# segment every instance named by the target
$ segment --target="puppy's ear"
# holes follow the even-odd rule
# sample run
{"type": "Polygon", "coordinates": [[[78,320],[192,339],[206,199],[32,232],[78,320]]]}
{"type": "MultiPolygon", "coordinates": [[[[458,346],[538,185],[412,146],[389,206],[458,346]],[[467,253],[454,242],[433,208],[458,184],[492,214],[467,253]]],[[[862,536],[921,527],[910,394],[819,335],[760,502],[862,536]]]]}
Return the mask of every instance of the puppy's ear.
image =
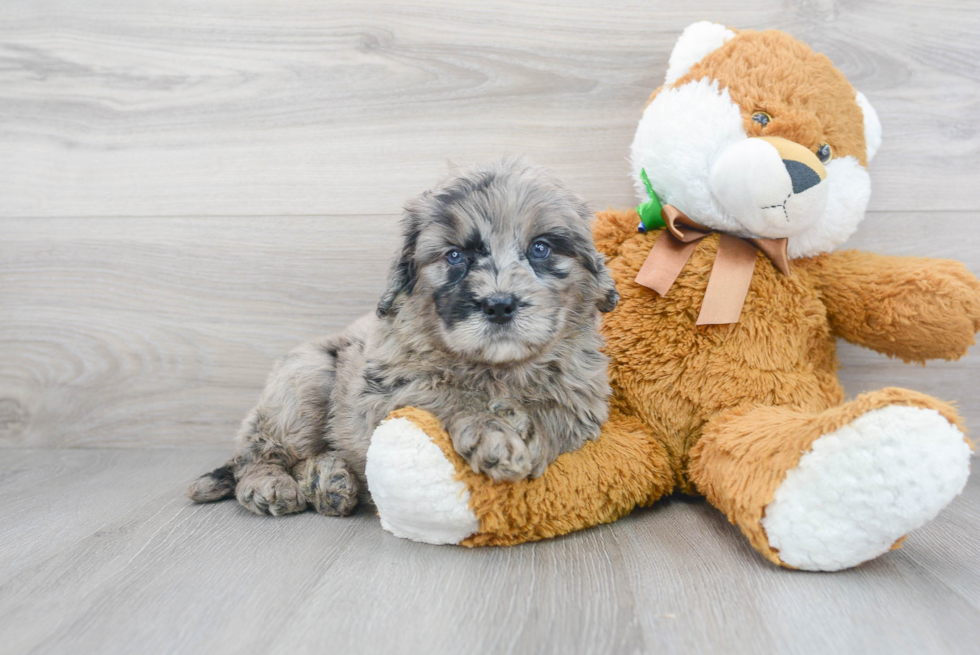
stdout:
{"type": "Polygon", "coordinates": [[[614,282],[605,264],[603,255],[597,253],[595,259],[595,264],[597,272],[594,275],[597,285],[598,294],[597,307],[600,312],[607,313],[613,311],[616,307],[620,297],[614,282]]]}
{"type": "Polygon", "coordinates": [[[392,262],[388,275],[385,289],[377,306],[377,315],[381,318],[388,316],[391,312],[396,299],[402,294],[411,294],[417,279],[417,270],[415,262],[415,255],[416,245],[420,231],[420,220],[409,211],[402,220],[403,230],[403,242],[400,252],[392,262]]]}
{"type": "MultiPolygon", "coordinates": [[[[597,225],[593,222],[596,217],[583,202],[577,211],[586,226],[592,223],[592,234],[587,234],[585,240],[588,244],[585,256],[585,264],[588,271],[592,274],[595,285],[596,299],[596,305],[600,312],[607,313],[613,311],[619,302],[619,293],[605,263],[607,253],[603,252],[600,240],[596,238],[597,225]]],[[[634,223],[633,232],[636,229],[634,223]]]]}

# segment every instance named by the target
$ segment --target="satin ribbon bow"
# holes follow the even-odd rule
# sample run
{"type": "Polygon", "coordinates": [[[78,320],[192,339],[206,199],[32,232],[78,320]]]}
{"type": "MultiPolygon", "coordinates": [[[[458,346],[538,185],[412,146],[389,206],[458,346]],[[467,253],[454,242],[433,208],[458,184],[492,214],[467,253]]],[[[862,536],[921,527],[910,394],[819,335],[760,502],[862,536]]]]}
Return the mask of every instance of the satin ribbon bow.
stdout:
{"type": "MultiPolygon", "coordinates": [[[[791,275],[787,251],[787,239],[743,238],[721,233],[719,245],[696,325],[732,324],[738,322],[754,270],[757,250],[761,250],[783,275],[791,275]]],[[[656,241],[634,281],[665,296],[697,246],[698,241],[716,231],[694,221],[672,205],[663,205],[661,215],[667,227],[656,241]]]]}

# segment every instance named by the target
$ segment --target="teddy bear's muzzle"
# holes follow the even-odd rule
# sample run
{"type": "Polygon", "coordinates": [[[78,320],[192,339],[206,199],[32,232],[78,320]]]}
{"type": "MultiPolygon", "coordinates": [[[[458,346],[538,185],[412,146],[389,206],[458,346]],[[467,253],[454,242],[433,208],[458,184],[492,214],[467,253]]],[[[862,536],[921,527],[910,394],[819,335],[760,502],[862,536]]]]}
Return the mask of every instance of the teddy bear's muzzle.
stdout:
{"type": "Polygon", "coordinates": [[[746,139],[726,148],[715,161],[710,176],[711,191],[720,204],[752,235],[770,238],[791,237],[800,234],[816,222],[823,214],[826,207],[828,191],[827,171],[814,153],[801,145],[780,137],[757,137],[746,139]]]}

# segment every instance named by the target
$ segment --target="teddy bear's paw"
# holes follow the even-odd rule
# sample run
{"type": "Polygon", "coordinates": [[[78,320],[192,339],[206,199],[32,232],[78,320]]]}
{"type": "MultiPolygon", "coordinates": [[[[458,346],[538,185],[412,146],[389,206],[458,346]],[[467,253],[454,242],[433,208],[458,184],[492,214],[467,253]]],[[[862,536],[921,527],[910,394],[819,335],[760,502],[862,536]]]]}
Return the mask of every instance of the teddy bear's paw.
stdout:
{"type": "Polygon", "coordinates": [[[935,410],[896,405],[891,405],[865,413],[847,425],[816,440],[776,490],[773,500],[766,508],[762,524],[770,544],[784,563],[800,569],[831,571],[852,567],[887,552],[901,537],[932,519],[964,488],[969,474],[970,448],[962,433],[935,410]]]}
{"type": "Polygon", "coordinates": [[[367,456],[366,475],[372,498],[378,509],[382,527],[398,537],[434,544],[457,544],[479,530],[479,521],[469,505],[470,494],[465,484],[455,478],[456,472],[453,465],[423,429],[406,417],[385,419],[373,434],[367,456]]]}

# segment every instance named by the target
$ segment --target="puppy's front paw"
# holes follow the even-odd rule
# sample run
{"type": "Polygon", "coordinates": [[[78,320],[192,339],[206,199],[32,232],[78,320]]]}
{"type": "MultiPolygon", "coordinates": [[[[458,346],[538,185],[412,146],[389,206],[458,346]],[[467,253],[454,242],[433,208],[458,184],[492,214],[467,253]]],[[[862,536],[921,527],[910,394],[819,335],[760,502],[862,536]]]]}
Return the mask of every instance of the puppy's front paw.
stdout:
{"type": "Polygon", "coordinates": [[[297,481],[285,472],[273,469],[269,469],[247,473],[239,480],[236,487],[236,496],[241,505],[255,514],[278,516],[304,511],[306,507],[306,499],[300,491],[297,481]]]}
{"type": "Polygon", "coordinates": [[[457,421],[450,433],[454,447],[467,460],[474,472],[486,474],[496,481],[514,481],[524,479],[530,476],[534,468],[532,455],[520,433],[505,420],[492,414],[480,414],[457,421]]]}
{"type": "Polygon", "coordinates": [[[346,516],[352,513],[356,507],[358,500],[359,483],[345,461],[332,453],[327,453],[318,458],[306,460],[299,465],[294,471],[302,492],[318,513],[327,516],[346,516]]]}

